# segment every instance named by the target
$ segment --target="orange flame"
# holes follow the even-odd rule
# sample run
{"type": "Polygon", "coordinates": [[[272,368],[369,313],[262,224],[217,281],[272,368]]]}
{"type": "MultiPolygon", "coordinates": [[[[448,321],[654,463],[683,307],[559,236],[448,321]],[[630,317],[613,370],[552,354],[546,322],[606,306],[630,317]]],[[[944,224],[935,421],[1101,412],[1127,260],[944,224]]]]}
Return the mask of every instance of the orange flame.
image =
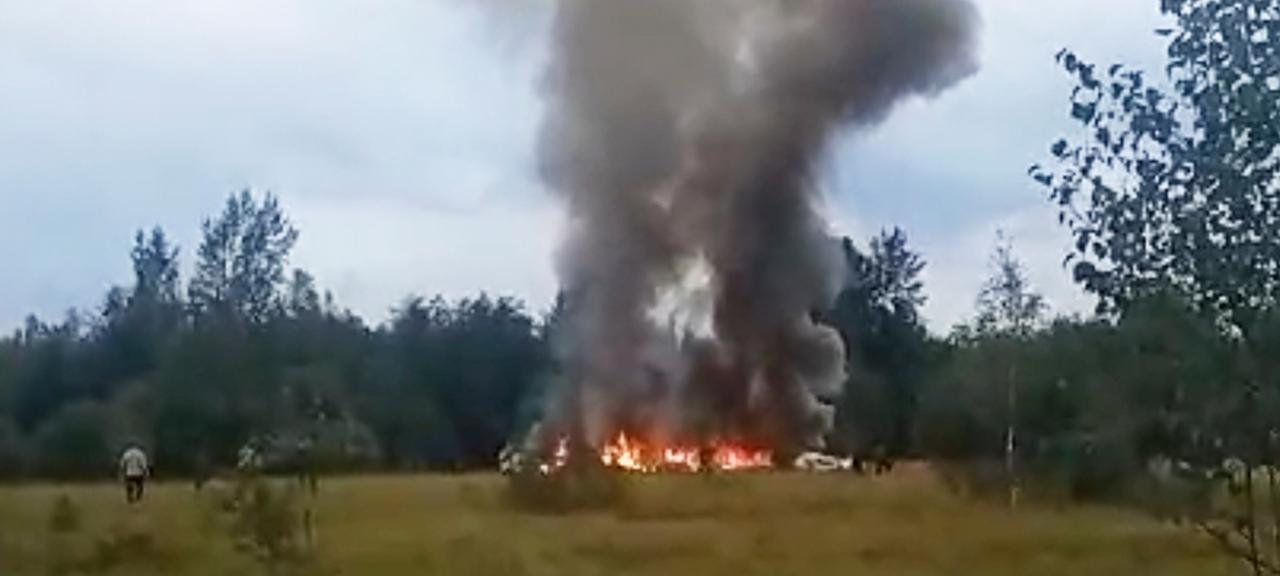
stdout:
{"type": "MultiPolygon", "coordinates": [[[[706,469],[721,471],[742,471],[768,469],[773,467],[773,457],[770,451],[728,443],[714,443],[705,450],[694,447],[682,446],[659,447],[647,444],[624,433],[619,433],[614,439],[601,448],[599,455],[601,463],[607,467],[634,473],[653,473],[662,471],[683,472],[697,472],[706,469]]],[[[548,458],[538,465],[538,472],[548,475],[563,469],[571,458],[567,438],[560,438],[548,458]]]]}
{"type": "Polygon", "coordinates": [[[650,473],[661,471],[695,472],[708,468],[721,471],[735,471],[764,469],[772,467],[772,452],[726,443],[715,443],[705,451],[695,447],[680,446],[662,447],[653,446],[620,432],[614,439],[603,447],[600,452],[601,461],[605,466],[631,472],[650,473]],[[707,462],[703,462],[704,455],[708,456],[707,462]]]}

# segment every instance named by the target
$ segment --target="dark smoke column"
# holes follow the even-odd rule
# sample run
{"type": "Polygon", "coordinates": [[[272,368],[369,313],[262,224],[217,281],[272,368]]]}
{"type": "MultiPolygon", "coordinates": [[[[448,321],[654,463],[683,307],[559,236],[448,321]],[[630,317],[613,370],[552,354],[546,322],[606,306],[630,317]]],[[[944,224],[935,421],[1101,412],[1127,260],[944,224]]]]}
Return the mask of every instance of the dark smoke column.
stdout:
{"type": "Polygon", "coordinates": [[[633,425],[636,414],[674,394],[694,391],[722,428],[717,434],[751,439],[787,451],[817,444],[831,423],[819,399],[835,396],[844,377],[844,349],[835,331],[811,321],[811,312],[828,307],[838,287],[837,257],[816,205],[813,166],[836,130],[867,126],[884,117],[898,100],[911,94],[934,95],[974,71],[971,44],[976,15],[967,0],[559,0],[553,37],[552,62],[546,80],[547,109],[541,150],[547,183],[568,202],[571,229],[561,257],[561,276],[573,302],[565,358],[569,380],[551,410],[550,427],[596,445],[620,427],[633,425]],[[696,262],[710,269],[713,333],[688,346],[684,366],[661,360],[666,339],[650,315],[660,294],[696,262]]]}

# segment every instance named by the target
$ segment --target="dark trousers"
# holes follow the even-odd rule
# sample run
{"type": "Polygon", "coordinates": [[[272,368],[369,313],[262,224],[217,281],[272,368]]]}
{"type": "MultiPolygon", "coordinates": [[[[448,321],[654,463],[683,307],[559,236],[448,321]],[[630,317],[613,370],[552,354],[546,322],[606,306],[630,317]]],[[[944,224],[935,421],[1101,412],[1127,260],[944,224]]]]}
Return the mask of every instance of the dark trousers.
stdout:
{"type": "Polygon", "coordinates": [[[135,503],[141,500],[144,492],[145,478],[141,476],[130,476],[125,478],[124,483],[125,483],[126,499],[127,503],[135,503]]]}

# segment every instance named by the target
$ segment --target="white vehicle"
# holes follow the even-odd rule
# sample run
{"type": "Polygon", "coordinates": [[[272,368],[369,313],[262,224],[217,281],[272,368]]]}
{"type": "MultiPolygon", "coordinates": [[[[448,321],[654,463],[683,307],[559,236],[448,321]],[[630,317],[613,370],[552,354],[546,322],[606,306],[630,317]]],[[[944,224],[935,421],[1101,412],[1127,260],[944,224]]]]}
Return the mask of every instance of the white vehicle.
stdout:
{"type": "Polygon", "coordinates": [[[499,453],[499,469],[502,474],[507,475],[511,475],[523,471],[526,463],[526,455],[520,450],[508,445],[499,453]]]}
{"type": "Polygon", "coordinates": [[[852,460],[839,458],[834,456],[817,452],[806,452],[797,457],[794,462],[794,467],[799,470],[815,472],[831,472],[852,469],[852,460]]]}

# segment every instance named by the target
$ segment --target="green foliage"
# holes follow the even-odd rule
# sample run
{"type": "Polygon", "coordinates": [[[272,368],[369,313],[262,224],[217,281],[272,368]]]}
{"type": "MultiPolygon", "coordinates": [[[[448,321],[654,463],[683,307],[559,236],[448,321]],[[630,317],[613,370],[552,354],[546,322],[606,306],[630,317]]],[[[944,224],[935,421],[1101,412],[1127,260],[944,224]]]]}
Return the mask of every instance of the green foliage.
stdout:
{"type": "Polygon", "coordinates": [[[304,515],[298,504],[296,491],[274,486],[270,481],[256,477],[244,477],[237,489],[238,498],[231,513],[230,532],[237,549],[253,558],[267,567],[270,573],[293,572],[305,567],[309,559],[309,551],[304,540],[304,515]]]}
{"type": "Polygon", "coordinates": [[[295,318],[302,318],[313,319],[321,315],[322,311],[320,297],[316,287],[314,277],[303,270],[295,269],[288,283],[286,306],[288,313],[295,318]]]}
{"type": "Polygon", "coordinates": [[[834,449],[848,453],[868,453],[879,448],[897,456],[909,452],[914,444],[911,435],[918,398],[918,390],[926,372],[930,351],[927,335],[920,318],[919,309],[924,303],[923,288],[920,277],[925,265],[923,259],[908,247],[906,234],[901,229],[885,230],[870,241],[870,253],[863,255],[848,238],[843,243],[846,272],[845,286],[838,296],[834,307],[824,320],[837,328],[847,345],[849,376],[837,407],[835,435],[831,440],[834,449]]]}
{"type": "Polygon", "coordinates": [[[203,223],[203,238],[197,253],[196,271],[188,290],[189,304],[198,317],[211,314],[227,316],[252,323],[262,323],[278,312],[281,306],[279,291],[285,280],[285,268],[288,256],[298,237],[298,233],[284,214],[276,198],[268,193],[260,203],[248,189],[229,197],[221,214],[203,223]]]}
{"type": "Polygon", "coordinates": [[[1040,324],[1048,307],[1041,295],[1032,288],[1022,263],[1014,254],[1012,242],[1001,231],[991,261],[991,274],[983,284],[977,299],[977,313],[972,329],[978,336],[1024,338],[1031,334],[1040,324]]]}
{"type": "MultiPolygon", "coordinates": [[[[1226,465],[1236,461],[1243,469],[1244,487],[1231,493],[1245,504],[1246,516],[1200,517],[1194,504],[1186,510],[1201,527],[1248,561],[1256,574],[1280,569],[1280,539],[1275,540],[1270,562],[1260,550],[1259,499],[1254,491],[1254,470],[1275,465],[1280,424],[1273,415],[1280,387],[1275,370],[1257,359],[1275,355],[1265,344],[1267,318],[1276,313],[1280,287],[1280,121],[1280,29],[1276,26],[1280,0],[1162,0],[1161,7],[1177,24],[1162,34],[1168,38],[1166,77],[1158,83],[1118,63],[1102,73],[1067,50],[1058,59],[1077,84],[1072,94],[1072,115],[1085,129],[1080,141],[1059,141],[1052,146],[1053,166],[1032,168],[1032,177],[1047,187],[1076,239],[1075,276],[1099,297],[1105,311],[1122,314],[1150,297],[1171,293],[1215,326],[1217,332],[1207,345],[1217,355],[1219,376],[1209,382],[1227,381],[1202,403],[1171,412],[1180,433],[1164,446],[1169,460],[1186,467],[1211,494],[1213,487],[1236,475],[1226,465]]],[[[1280,507],[1272,493],[1271,506],[1280,507]]]]}
{"type": "Polygon", "coordinates": [[[180,298],[178,249],[171,244],[163,230],[156,228],[148,235],[139,230],[131,256],[134,273],[134,285],[129,288],[114,287],[108,294],[103,309],[101,322],[90,348],[92,373],[88,383],[93,395],[103,397],[113,394],[116,386],[151,374],[158,368],[163,355],[184,322],[184,309],[180,298]]]}
{"type": "Polygon", "coordinates": [[[971,338],[958,341],[943,366],[931,377],[918,424],[922,451],[934,458],[962,463],[999,461],[1005,444],[1005,428],[1012,418],[1018,434],[1017,465],[1042,491],[1078,498],[1117,500],[1132,495],[1131,486],[1141,482],[1151,462],[1169,458],[1198,441],[1206,450],[1215,444],[1206,423],[1195,418],[1202,408],[1216,404],[1229,379],[1217,370],[1224,351],[1218,347],[1213,324],[1197,316],[1176,299],[1158,299],[1134,305],[1120,322],[1060,320],[1024,338],[971,338]],[[1006,400],[1010,366],[1017,366],[1018,401],[1016,416],[1011,416],[1006,400]]]}
{"type": "Polygon", "coordinates": [[[8,344],[12,358],[10,383],[5,389],[6,401],[14,421],[23,433],[30,433],[41,423],[74,399],[85,396],[88,391],[85,370],[89,354],[83,341],[82,327],[76,314],[72,313],[61,325],[48,325],[32,317],[27,320],[26,325],[8,344]]]}
{"type": "Polygon", "coordinates": [[[33,318],[13,337],[0,339],[0,479],[28,472],[57,477],[102,477],[112,473],[117,441],[146,441],[162,475],[205,473],[234,464],[236,452],[250,439],[264,439],[273,468],[283,471],[302,467],[318,472],[380,467],[417,468],[493,468],[500,447],[536,414],[542,387],[537,384],[550,370],[546,331],[514,300],[483,295],[454,302],[413,298],[385,325],[373,329],[320,293],[314,277],[302,270],[284,271],[297,234],[275,197],[256,198],[247,191],[230,197],[219,216],[205,221],[194,277],[183,291],[178,250],[163,230],[138,231],[130,255],[134,276],[132,285],[111,289],[97,318],[72,311],[62,323],[48,324],[33,318]],[[298,445],[307,445],[305,458],[296,455],[298,445]]]}
{"type": "Polygon", "coordinates": [[[99,404],[88,401],[80,401],[67,407],[42,424],[35,437],[36,455],[36,470],[45,475],[62,479],[90,476],[105,476],[114,470],[112,460],[111,429],[107,411],[99,404]]]}
{"type": "Polygon", "coordinates": [[[1007,350],[993,345],[980,346],[961,346],[950,352],[945,360],[945,364],[932,375],[923,395],[917,433],[923,454],[942,460],[974,460],[999,459],[1003,448],[1003,435],[1007,419],[1004,382],[1004,374],[995,360],[997,356],[1009,354],[1007,350]]]}
{"type": "Polygon", "coordinates": [[[396,313],[389,327],[376,336],[385,353],[376,368],[380,371],[374,381],[379,390],[368,406],[370,417],[388,455],[394,462],[421,463],[459,467],[492,467],[501,448],[512,436],[522,407],[540,375],[548,369],[546,349],[536,333],[533,321],[511,299],[493,299],[484,295],[450,305],[439,298],[428,302],[412,298],[396,313]]]}
{"type": "Polygon", "coordinates": [[[1053,146],[1054,166],[1033,168],[1034,178],[1048,186],[1077,240],[1077,276],[1112,309],[1120,309],[1152,291],[1177,290],[1198,306],[1238,323],[1247,321],[1250,310],[1273,307],[1280,271],[1274,264],[1280,257],[1280,204],[1274,201],[1280,158],[1280,130],[1275,129],[1280,110],[1275,93],[1280,77],[1280,52],[1276,51],[1275,0],[1168,0],[1162,8],[1178,20],[1168,45],[1167,83],[1152,83],[1140,72],[1115,64],[1104,73],[1065,50],[1058,59],[1078,84],[1072,95],[1074,117],[1086,128],[1082,142],[1061,141],[1053,146]]]}
{"type": "Polygon", "coordinates": [[[15,425],[0,415],[0,480],[18,478],[24,471],[26,452],[24,442],[15,425]]]}

